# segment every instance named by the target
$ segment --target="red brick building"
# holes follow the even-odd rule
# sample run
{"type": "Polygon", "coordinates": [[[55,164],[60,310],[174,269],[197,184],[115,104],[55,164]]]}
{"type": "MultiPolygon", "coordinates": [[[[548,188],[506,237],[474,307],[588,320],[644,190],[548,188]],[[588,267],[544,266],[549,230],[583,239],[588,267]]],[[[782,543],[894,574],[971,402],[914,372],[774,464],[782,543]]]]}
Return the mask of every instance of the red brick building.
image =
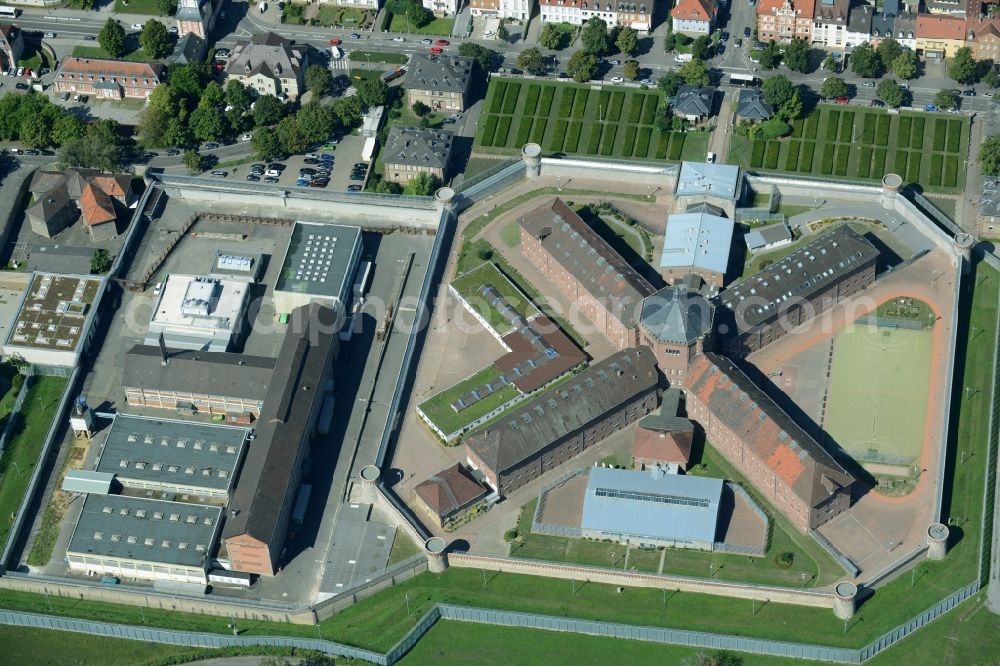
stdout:
{"type": "Polygon", "coordinates": [[[452,466],[438,472],[416,486],[414,490],[418,505],[437,527],[443,528],[450,523],[461,519],[474,509],[481,506],[488,493],[459,462],[452,466]]]}
{"type": "Polygon", "coordinates": [[[635,432],[632,452],[633,466],[638,469],[652,469],[675,466],[681,470],[686,470],[690,460],[694,437],[694,424],[689,420],[679,415],[681,391],[674,387],[664,392],[659,413],[649,415],[640,420],[635,432]]]}
{"type": "Polygon", "coordinates": [[[757,9],[758,37],[761,41],[775,40],[781,42],[790,42],[794,37],[811,41],[815,6],[815,0],[761,0],[757,9]]]}
{"type": "Polygon", "coordinates": [[[733,333],[725,342],[725,350],[737,354],[749,354],[780,338],[797,326],[832,308],[838,303],[870,287],[875,280],[878,251],[870,242],[844,224],[822,235],[752,276],[730,286],[720,296],[721,307],[717,317],[733,333]]]}
{"type": "Polygon", "coordinates": [[[656,406],[658,378],[652,353],[647,347],[625,349],[592,366],[557,387],[540,393],[465,440],[468,464],[483,473],[488,483],[501,495],[506,495],[564,463],[650,412],[656,406]]]}
{"type": "Polygon", "coordinates": [[[520,219],[521,249],[525,256],[580,312],[587,319],[620,350],[639,345],[638,323],[642,300],[655,292],[653,287],[640,275],[574,211],[557,197],[526,214],[520,219]]]}
{"type": "Polygon", "coordinates": [[[56,92],[63,92],[89,94],[102,98],[117,99],[129,98],[144,99],[148,98],[154,88],[160,83],[164,73],[163,65],[151,62],[131,62],[109,59],[67,57],[63,59],[55,78],[56,92]]]}
{"type": "Polygon", "coordinates": [[[851,486],[855,480],[825,449],[800,427],[735,365],[724,357],[709,353],[699,357],[692,371],[692,378],[687,390],[687,415],[702,425],[706,438],[728,461],[739,469],[761,493],[803,533],[819,527],[851,506],[851,486]]]}
{"type": "Polygon", "coordinates": [[[691,363],[704,351],[706,341],[712,334],[714,307],[701,295],[682,286],[666,288],[643,301],[640,322],[640,335],[642,344],[652,349],[658,365],[671,386],[684,387],[691,363]]]}

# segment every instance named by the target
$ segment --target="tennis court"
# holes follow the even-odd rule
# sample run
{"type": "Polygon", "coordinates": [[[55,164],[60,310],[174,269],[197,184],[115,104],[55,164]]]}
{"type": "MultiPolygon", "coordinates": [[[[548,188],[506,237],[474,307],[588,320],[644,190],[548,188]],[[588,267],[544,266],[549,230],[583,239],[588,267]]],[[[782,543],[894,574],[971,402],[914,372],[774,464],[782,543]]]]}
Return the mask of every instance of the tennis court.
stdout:
{"type": "Polygon", "coordinates": [[[907,465],[919,457],[924,438],[925,417],[929,390],[933,341],[931,329],[915,330],[864,325],[857,325],[843,330],[835,339],[825,423],[825,428],[839,445],[860,462],[879,462],[894,465],[907,465]]]}

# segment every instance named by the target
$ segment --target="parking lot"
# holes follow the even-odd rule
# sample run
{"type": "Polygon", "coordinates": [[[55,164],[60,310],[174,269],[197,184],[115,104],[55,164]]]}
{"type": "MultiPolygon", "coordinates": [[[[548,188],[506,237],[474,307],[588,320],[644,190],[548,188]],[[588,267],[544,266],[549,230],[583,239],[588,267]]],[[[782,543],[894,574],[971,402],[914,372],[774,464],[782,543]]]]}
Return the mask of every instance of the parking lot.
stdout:
{"type": "MultiPolygon", "coordinates": [[[[356,184],[363,187],[365,181],[352,181],[350,177],[354,164],[362,162],[361,155],[365,140],[362,136],[349,135],[342,138],[333,150],[318,148],[310,152],[319,155],[326,153],[334,155],[334,161],[330,169],[330,183],[323,189],[335,191],[346,191],[349,185],[356,184]]],[[[300,169],[307,168],[319,169],[322,165],[305,164],[306,155],[295,155],[285,160],[274,160],[287,166],[279,178],[277,184],[289,187],[297,187],[300,169]]],[[[222,170],[227,171],[227,178],[245,179],[250,172],[250,164],[222,170]]],[[[264,164],[263,160],[254,163],[264,164]]]]}

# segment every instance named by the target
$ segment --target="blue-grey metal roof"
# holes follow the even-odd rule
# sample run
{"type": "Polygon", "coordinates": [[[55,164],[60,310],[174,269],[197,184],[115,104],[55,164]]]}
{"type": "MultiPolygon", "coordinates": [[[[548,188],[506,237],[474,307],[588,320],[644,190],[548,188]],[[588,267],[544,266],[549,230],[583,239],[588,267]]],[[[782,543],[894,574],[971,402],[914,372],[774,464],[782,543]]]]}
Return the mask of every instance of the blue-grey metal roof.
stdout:
{"type": "Polygon", "coordinates": [[[114,479],[114,474],[108,473],[84,470],[69,470],[65,475],[62,486],[62,491],[82,493],[108,494],[112,483],[114,479]]]}
{"type": "Polygon", "coordinates": [[[211,555],[223,507],[166,501],[118,495],[87,495],[66,553],[194,567],[203,567],[211,555]]]}
{"type": "Polygon", "coordinates": [[[731,199],[737,198],[740,175],[740,168],[734,165],[701,163],[685,161],[681,166],[675,190],[675,196],[709,195],[731,199]]]}
{"type": "Polygon", "coordinates": [[[359,255],[362,241],[360,227],[296,221],[274,290],[338,298],[345,292],[345,283],[352,279],[359,255]]]}
{"type": "Polygon", "coordinates": [[[659,266],[666,269],[695,268],[715,271],[724,274],[728,265],[734,229],[734,222],[728,218],[702,213],[681,213],[669,216],[666,223],[665,238],[659,266]]]}
{"type": "Polygon", "coordinates": [[[595,467],[590,469],[584,502],[581,526],[584,530],[595,530],[639,540],[643,537],[701,543],[714,543],[719,508],[724,481],[720,479],[682,475],[666,474],[659,470],[624,470],[595,467]]]}
{"type": "Polygon", "coordinates": [[[169,484],[181,484],[227,491],[233,483],[249,431],[243,428],[176,420],[117,414],[109,432],[97,465],[97,471],[115,474],[120,477],[169,484]]]}
{"type": "Polygon", "coordinates": [[[650,335],[663,342],[688,343],[710,332],[714,307],[701,295],[682,286],[664,288],[643,302],[641,317],[641,325],[650,335]]]}
{"type": "Polygon", "coordinates": [[[790,230],[785,223],[768,225],[750,231],[743,237],[748,248],[752,251],[765,247],[766,245],[784,240],[791,240],[793,236],[790,230]]]}

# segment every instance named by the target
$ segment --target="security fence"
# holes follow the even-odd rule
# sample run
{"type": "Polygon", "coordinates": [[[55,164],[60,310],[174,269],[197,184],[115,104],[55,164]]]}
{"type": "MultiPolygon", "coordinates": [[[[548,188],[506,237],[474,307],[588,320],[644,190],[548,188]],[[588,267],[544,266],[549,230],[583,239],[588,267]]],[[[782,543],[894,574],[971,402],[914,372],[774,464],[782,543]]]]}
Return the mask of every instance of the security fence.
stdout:
{"type": "Polygon", "coordinates": [[[838,549],[817,530],[811,528],[810,534],[816,542],[828,552],[853,578],[860,574],[860,569],[845,555],[838,549]]]}
{"type": "Polygon", "coordinates": [[[526,177],[526,168],[522,159],[511,162],[506,162],[504,167],[481,178],[474,179],[471,183],[464,183],[457,188],[454,204],[457,211],[461,211],[501,191],[522,180],[526,177]]]}
{"type": "Polygon", "coordinates": [[[560,476],[543,487],[536,505],[532,520],[531,531],[535,533],[572,538],[583,538],[582,529],[578,526],[561,525],[542,523],[540,519],[546,505],[549,491],[560,486],[569,480],[579,475],[588,472],[586,468],[571,471],[560,476]]]}

